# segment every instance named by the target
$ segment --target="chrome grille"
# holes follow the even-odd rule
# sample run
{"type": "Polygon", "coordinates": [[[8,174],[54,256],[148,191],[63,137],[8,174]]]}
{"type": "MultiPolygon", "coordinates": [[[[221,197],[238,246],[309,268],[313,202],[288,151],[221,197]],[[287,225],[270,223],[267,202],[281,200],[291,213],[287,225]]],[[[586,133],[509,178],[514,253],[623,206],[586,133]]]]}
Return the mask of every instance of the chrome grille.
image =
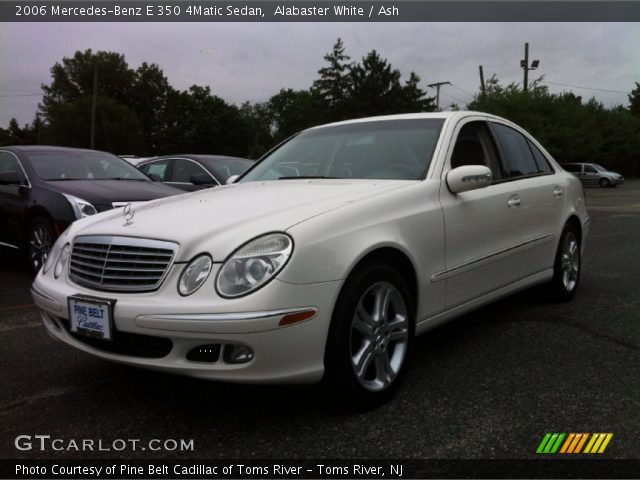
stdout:
{"type": "Polygon", "coordinates": [[[82,236],[76,238],[72,246],[72,251],[69,266],[69,274],[71,279],[78,284],[95,290],[114,291],[139,292],[155,290],[160,286],[170,267],[178,248],[177,243],[128,237],[108,236],[82,236]]]}

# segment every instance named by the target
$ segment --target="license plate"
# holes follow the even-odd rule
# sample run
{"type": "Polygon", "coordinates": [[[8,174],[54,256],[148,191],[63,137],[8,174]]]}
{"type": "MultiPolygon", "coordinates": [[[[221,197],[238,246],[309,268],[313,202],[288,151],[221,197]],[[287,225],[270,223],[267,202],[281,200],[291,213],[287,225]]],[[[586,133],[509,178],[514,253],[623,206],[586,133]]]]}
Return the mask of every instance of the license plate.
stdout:
{"type": "Polygon", "coordinates": [[[107,340],[112,340],[113,336],[112,321],[112,316],[114,300],[97,299],[89,297],[79,296],[68,297],[68,303],[70,326],[70,330],[75,333],[98,339],[107,340]]]}

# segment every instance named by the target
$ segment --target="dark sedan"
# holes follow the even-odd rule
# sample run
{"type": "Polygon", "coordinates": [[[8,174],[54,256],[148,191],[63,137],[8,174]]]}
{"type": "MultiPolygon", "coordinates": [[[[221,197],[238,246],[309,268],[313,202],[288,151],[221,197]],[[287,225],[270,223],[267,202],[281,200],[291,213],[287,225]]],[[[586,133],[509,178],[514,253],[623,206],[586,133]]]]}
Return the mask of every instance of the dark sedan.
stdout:
{"type": "Polygon", "coordinates": [[[229,177],[241,174],[255,162],[243,158],[214,155],[190,155],[169,155],[154,158],[140,163],[136,167],[154,179],[165,183],[174,187],[189,191],[225,184],[229,177]]]}
{"type": "Polygon", "coordinates": [[[43,146],[11,146],[0,148],[0,246],[18,249],[23,247],[28,254],[32,268],[37,271],[44,261],[55,239],[75,220],[131,202],[144,201],[178,194],[182,191],[155,182],[125,161],[109,153],[90,150],[43,146]]]}

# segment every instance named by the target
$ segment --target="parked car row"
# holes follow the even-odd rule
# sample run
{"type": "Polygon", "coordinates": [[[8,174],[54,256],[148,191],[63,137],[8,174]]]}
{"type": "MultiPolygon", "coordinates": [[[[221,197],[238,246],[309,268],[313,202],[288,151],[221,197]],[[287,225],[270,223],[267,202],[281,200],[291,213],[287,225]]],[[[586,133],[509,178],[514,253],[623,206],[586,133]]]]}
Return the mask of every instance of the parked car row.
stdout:
{"type": "MultiPolygon", "coordinates": [[[[292,137],[251,166],[236,182],[77,220],[61,234],[32,285],[32,295],[48,331],[55,339],[109,361],[202,378],[257,383],[303,383],[324,380],[344,396],[362,407],[385,401],[398,389],[407,367],[415,336],[488,303],[522,289],[544,283],[558,300],[570,300],[579,288],[582,254],[590,225],[581,184],[523,129],[502,118],[478,112],[444,112],[368,118],[310,128],[292,137]]],[[[149,163],[147,173],[172,181],[179,157],[149,163]]],[[[184,180],[202,173],[192,170],[184,180]]]]}
{"type": "Polygon", "coordinates": [[[230,176],[238,174],[252,164],[250,160],[227,157],[199,156],[159,157],[143,162],[138,170],[128,162],[109,153],[83,149],[41,146],[14,146],[0,148],[0,247],[22,249],[27,253],[32,269],[36,272],[46,260],[50,249],[57,238],[73,221],[132,202],[141,202],[178,194],[191,190],[224,184],[230,176]]]}

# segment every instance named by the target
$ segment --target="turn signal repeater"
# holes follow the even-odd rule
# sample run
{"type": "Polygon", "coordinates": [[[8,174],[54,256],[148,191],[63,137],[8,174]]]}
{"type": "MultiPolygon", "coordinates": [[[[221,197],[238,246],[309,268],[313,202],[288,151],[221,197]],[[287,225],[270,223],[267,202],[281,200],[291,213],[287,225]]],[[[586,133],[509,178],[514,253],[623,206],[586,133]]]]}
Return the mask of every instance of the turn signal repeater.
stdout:
{"type": "Polygon", "coordinates": [[[301,322],[309,319],[315,316],[317,312],[317,309],[313,308],[289,314],[283,316],[279,323],[280,327],[286,326],[301,322]]]}

